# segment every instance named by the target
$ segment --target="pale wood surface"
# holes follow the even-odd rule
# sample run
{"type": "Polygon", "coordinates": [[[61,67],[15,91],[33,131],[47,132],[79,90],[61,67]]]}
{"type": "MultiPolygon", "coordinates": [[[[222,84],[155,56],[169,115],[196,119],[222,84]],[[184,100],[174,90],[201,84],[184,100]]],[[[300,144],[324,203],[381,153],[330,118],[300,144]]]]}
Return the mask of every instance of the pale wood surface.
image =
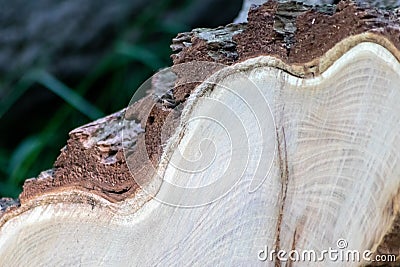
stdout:
{"type": "MultiPolygon", "coordinates": [[[[122,202],[110,203],[100,197],[76,189],[44,195],[28,202],[15,211],[7,213],[0,219],[0,266],[57,266],[62,265],[97,266],[155,266],[254,266],[274,266],[277,262],[260,262],[257,257],[259,249],[313,249],[318,250],[336,248],[337,239],[345,238],[349,249],[375,250],[399,214],[400,170],[400,110],[400,66],[395,56],[384,47],[370,42],[364,42],[357,45],[338,46],[329,52],[340,57],[331,62],[328,69],[315,78],[297,78],[292,68],[274,58],[266,57],[253,58],[224,69],[210,78],[217,86],[202,83],[192,95],[183,112],[181,124],[176,133],[169,141],[157,170],[164,182],[155,176],[145,191],[157,193],[155,200],[142,191],[122,202]],[[192,188],[178,191],[171,184],[192,188]],[[165,204],[161,202],[184,206],[200,206],[187,208],[165,204]]],[[[313,263],[320,266],[356,266],[360,263],[336,262],[313,263]]],[[[310,262],[296,262],[294,266],[309,266],[310,262]]]]}

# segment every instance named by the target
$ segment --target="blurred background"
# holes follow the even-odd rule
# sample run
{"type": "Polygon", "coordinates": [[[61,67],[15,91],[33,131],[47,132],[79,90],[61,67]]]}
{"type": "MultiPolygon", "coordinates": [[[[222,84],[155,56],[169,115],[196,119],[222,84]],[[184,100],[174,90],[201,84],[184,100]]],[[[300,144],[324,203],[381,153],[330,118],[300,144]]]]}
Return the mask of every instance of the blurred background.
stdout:
{"type": "Polygon", "coordinates": [[[197,27],[215,27],[232,22],[239,12],[242,4],[242,0],[121,0],[117,1],[99,0],[37,0],[33,1],[19,0],[0,0],[0,196],[17,197],[22,189],[23,180],[37,176],[40,171],[51,168],[60,150],[66,143],[69,131],[81,125],[126,107],[131,97],[140,84],[161,68],[171,65],[169,45],[177,33],[190,30],[197,27]]]}

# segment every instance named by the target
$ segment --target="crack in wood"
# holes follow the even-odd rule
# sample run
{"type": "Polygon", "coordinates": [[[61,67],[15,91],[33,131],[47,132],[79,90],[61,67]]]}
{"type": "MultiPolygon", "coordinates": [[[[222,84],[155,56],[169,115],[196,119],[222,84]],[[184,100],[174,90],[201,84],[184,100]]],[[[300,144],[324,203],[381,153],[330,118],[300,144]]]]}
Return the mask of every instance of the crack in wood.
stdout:
{"type": "MultiPolygon", "coordinates": [[[[295,251],[296,249],[296,240],[297,226],[295,230],[296,231],[294,231],[292,244],[291,249],[291,251],[295,251]]],[[[291,258],[289,256],[288,261],[288,267],[292,267],[293,266],[293,262],[291,258]]]]}
{"type": "MultiPolygon", "coordinates": [[[[275,245],[275,251],[279,251],[281,248],[280,240],[280,235],[282,224],[283,215],[287,194],[288,181],[289,173],[287,155],[286,139],[284,127],[282,125],[281,130],[282,133],[280,137],[278,128],[277,130],[278,156],[280,172],[281,181],[281,185],[280,200],[281,204],[279,210],[277,228],[276,232],[275,245]],[[280,140],[282,137],[282,143],[280,140]]],[[[281,266],[281,262],[277,254],[275,257],[275,266],[281,266]]]]}

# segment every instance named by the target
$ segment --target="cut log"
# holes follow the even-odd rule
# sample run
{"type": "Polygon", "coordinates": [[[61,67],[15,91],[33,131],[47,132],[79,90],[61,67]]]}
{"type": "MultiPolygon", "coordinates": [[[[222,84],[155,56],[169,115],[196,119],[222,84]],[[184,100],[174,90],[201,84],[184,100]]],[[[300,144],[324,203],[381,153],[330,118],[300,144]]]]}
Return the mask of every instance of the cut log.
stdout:
{"type": "Polygon", "coordinates": [[[363,8],[344,1],[337,6],[313,8],[296,3],[269,2],[250,11],[248,24],[230,25],[213,30],[201,29],[179,35],[173,42],[175,66],[162,71],[140,89],[155,93],[133,102],[127,109],[72,131],[68,142],[52,169],[26,182],[19,203],[9,199],[0,200],[0,266],[44,265],[213,266],[251,266],[255,265],[286,266],[333,265],[356,266],[370,264],[399,265],[400,245],[400,67],[400,28],[397,12],[363,8]]]}

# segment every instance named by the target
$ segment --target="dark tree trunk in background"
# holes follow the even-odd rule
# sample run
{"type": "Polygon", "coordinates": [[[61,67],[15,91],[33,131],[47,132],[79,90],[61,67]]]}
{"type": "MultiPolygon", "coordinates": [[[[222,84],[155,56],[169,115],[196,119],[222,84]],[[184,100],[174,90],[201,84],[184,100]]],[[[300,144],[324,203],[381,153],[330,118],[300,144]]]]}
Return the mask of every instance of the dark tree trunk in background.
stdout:
{"type": "MultiPolygon", "coordinates": [[[[185,1],[157,0],[153,1],[137,0],[120,0],[116,1],[100,0],[38,0],[32,1],[18,0],[14,1],[0,0],[0,137],[0,147],[12,154],[28,137],[40,135],[47,126],[52,117],[66,101],[36,82],[15,99],[12,95],[22,88],[15,86],[21,78],[36,69],[44,70],[72,89],[76,89],[83,81],[97,69],[104,68],[102,64],[109,55],[114,56],[106,72],[95,78],[81,95],[105,113],[114,112],[127,104],[128,97],[138,85],[160,67],[170,66],[168,46],[171,38],[179,32],[196,27],[214,27],[231,22],[240,10],[242,0],[199,0],[185,1]],[[151,53],[160,58],[161,63],[152,69],[138,60],[115,52],[120,41],[131,45],[144,47],[151,53]],[[105,100],[112,90],[119,90],[121,98],[108,104],[105,100]],[[126,76],[121,77],[119,84],[115,85],[113,78],[119,73],[126,76]],[[119,62],[124,60],[128,62],[121,68],[119,62]],[[135,69],[140,69],[141,75],[136,75],[135,69]],[[136,81],[125,85],[127,79],[136,81]]],[[[87,116],[70,107],[68,120],[63,129],[53,129],[62,140],[51,142],[54,146],[48,150],[54,158],[61,146],[63,141],[70,129],[88,121],[87,116]]],[[[0,169],[0,181],[8,179],[9,174],[0,169]]],[[[37,171],[29,167],[26,176],[37,175],[37,171]]],[[[50,167],[53,159],[44,161],[50,167]]],[[[20,175],[18,180],[25,179],[20,175]]]]}
{"type": "MultiPolygon", "coordinates": [[[[93,0],[84,1],[76,0],[63,1],[57,0],[42,0],[30,1],[18,0],[14,1],[0,0],[0,76],[12,73],[21,73],[35,66],[44,66],[56,76],[83,76],[95,65],[107,49],[111,48],[121,26],[139,16],[145,9],[154,4],[144,0],[123,1],[93,0]]],[[[209,0],[203,1],[195,0],[185,8],[181,8],[184,1],[178,1],[176,9],[166,10],[165,19],[186,25],[190,28],[199,26],[210,27],[226,24],[234,18],[240,7],[241,1],[219,0],[209,0]]],[[[146,24],[142,30],[146,31],[146,24]]],[[[135,42],[134,36],[131,42],[135,42]]]]}

